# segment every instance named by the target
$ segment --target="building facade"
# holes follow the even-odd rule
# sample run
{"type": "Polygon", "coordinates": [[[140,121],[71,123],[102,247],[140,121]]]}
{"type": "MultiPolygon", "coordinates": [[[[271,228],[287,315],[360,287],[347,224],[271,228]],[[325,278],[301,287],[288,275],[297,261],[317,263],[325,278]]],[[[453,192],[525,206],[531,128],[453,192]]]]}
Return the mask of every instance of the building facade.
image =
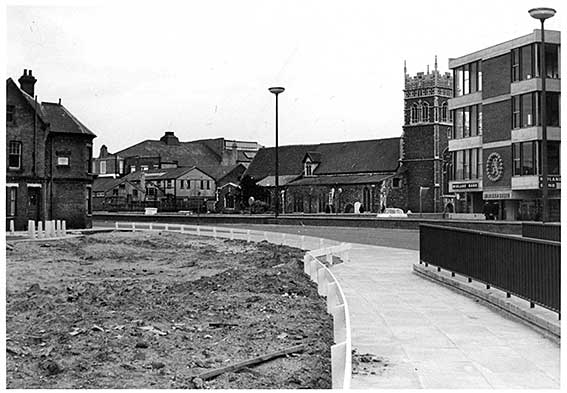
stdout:
{"type": "MultiPolygon", "coordinates": [[[[280,209],[284,213],[376,213],[387,207],[398,207],[405,208],[407,204],[403,175],[399,170],[400,137],[387,139],[304,145],[281,146],[278,150],[279,156],[278,181],[280,188],[280,209]]],[[[259,151],[254,160],[245,173],[249,177],[260,187],[267,190],[265,202],[275,209],[275,148],[264,148],[259,151]]]]}
{"type": "Polygon", "coordinates": [[[420,72],[413,76],[407,75],[407,70],[404,66],[405,81],[404,90],[404,121],[402,139],[401,162],[405,170],[404,180],[407,192],[407,208],[413,212],[424,212],[433,213],[446,211],[446,201],[448,179],[446,173],[448,159],[447,148],[452,126],[448,105],[448,101],[452,96],[452,77],[450,73],[441,74],[437,67],[437,57],[432,73],[427,68],[427,73],[420,72]]]}
{"type": "Polygon", "coordinates": [[[20,87],[10,77],[6,83],[6,145],[7,149],[6,178],[6,221],[13,221],[17,230],[26,230],[28,220],[40,221],[51,220],[66,220],[68,228],[83,228],[91,226],[93,169],[91,164],[92,150],[92,141],[95,135],[66,108],[60,103],[38,102],[35,93],[36,78],[32,74],[31,70],[25,70],[19,79],[20,87]]]}
{"type": "Polygon", "coordinates": [[[450,60],[449,65],[453,72],[454,96],[449,102],[454,124],[452,138],[449,142],[449,148],[452,158],[452,176],[448,190],[458,196],[457,209],[463,212],[482,213],[504,220],[537,220],[541,218],[542,178],[541,150],[542,142],[542,123],[540,117],[541,105],[545,105],[547,114],[547,158],[548,162],[549,212],[552,219],[559,220],[560,208],[560,33],[556,31],[547,31],[545,48],[546,70],[540,70],[541,31],[535,29],[532,33],[450,60]],[[546,76],[546,102],[542,103],[542,71],[546,76]]]}

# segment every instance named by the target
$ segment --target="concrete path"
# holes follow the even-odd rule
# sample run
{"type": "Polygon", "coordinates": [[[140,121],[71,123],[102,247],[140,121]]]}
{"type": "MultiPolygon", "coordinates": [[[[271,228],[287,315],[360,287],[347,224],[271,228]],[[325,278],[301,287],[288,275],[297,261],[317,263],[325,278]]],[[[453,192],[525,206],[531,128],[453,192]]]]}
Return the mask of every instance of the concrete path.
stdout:
{"type": "Polygon", "coordinates": [[[334,266],[332,270],[345,292],[351,315],[352,346],[359,353],[371,353],[383,359],[387,367],[380,366],[374,375],[353,375],[352,388],[495,388],[502,389],[525,388],[559,388],[560,374],[560,346],[522,323],[515,321],[447,288],[412,274],[412,264],[418,262],[418,251],[355,244],[351,254],[351,263],[334,266]]]}

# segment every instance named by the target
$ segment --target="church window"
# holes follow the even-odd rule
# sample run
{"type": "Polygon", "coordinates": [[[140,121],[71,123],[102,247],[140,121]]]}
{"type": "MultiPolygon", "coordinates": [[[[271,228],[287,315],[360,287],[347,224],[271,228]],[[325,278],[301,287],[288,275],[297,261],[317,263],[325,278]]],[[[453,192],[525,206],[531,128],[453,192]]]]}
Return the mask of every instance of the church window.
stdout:
{"type": "Polygon", "coordinates": [[[424,102],[422,106],[422,120],[425,122],[429,122],[429,106],[427,102],[424,102]]]}

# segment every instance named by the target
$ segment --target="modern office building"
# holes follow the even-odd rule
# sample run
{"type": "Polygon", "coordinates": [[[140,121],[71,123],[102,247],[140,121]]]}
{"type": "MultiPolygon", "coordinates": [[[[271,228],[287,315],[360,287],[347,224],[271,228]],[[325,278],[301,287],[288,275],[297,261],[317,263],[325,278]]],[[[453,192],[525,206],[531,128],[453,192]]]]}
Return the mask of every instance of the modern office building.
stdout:
{"type": "Polygon", "coordinates": [[[541,105],[546,105],[548,182],[549,196],[548,205],[551,220],[560,220],[560,33],[556,31],[545,31],[545,71],[540,67],[541,31],[535,29],[532,33],[450,60],[449,65],[453,72],[453,85],[454,97],[449,100],[449,109],[452,113],[453,125],[452,137],[448,144],[452,159],[451,179],[448,190],[457,196],[457,212],[493,214],[497,219],[510,220],[537,220],[541,218],[542,193],[542,163],[541,156],[542,138],[541,105]],[[546,77],[546,102],[542,104],[542,71],[546,77]]]}

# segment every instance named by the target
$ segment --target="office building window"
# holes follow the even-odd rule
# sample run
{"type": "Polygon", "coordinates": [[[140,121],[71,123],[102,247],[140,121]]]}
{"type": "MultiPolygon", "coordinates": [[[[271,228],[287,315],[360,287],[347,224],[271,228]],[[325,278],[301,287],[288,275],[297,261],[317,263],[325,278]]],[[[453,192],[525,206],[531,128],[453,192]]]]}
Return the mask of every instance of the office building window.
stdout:
{"type": "Polygon", "coordinates": [[[540,166],[539,162],[540,150],[540,143],[535,141],[529,141],[531,142],[514,143],[512,146],[512,157],[513,163],[512,170],[513,176],[529,176],[536,175],[542,171],[538,170],[540,166]]]}
{"type": "Polygon", "coordinates": [[[521,175],[532,175],[536,174],[535,167],[536,169],[535,162],[535,156],[536,142],[524,142],[520,144],[522,145],[521,152],[521,175]]]}
{"type": "Polygon", "coordinates": [[[18,141],[10,141],[8,148],[8,163],[9,169],[21,169],[22,159],[22,143],[18,141]]]}
{"type": "Polygon", "coordinates": [[[546,43],[545,50],[546,78],[559,79],[559,52],[558,45],[554,44],[546,43]]]}
{"type": "Polygon", "coordinates": [[[454,95],[457,97],[482,90],[482,76],[481,61],[470,63],[454,69],[453,72],[454,95]]]}
{"type": "Polygon", "coordinates": [[[473,180],[482,178],[482,156],[480,148],[474,149],[460,150],[452,153],[452,180],[473,180]]]}
{"type": "Polygon", "coordinates": [[[548,141],[547,145],[548,167],[548,175],[560,175],[560,142],[554,141],[548,141]]]}
{"type": "Polygon", "coordinates": [[[546,92],[546,122],[548,126],[556,127],[560,127],[560,94],[555,92],[546,92]]]}
{"type": "Polygon", "coordinates": [[[520,49],[515,47],[512,51],[511,60],[511,71],[512,81],[519,81],[520,79],[520,49]]]}
{"type": "Polygon", "coordinates": [[[512,99],[512,127],[513,129],[518,128],[520,128],[521,123],[520,106],[520,96],[513,96],[512,99]]]}
{"type": "Polygon", "coordinates": [[[99,173],[102,174],[106,174],[107,166],[107,165],[106,161],[100,161],[99,166],[99,173]]]}

